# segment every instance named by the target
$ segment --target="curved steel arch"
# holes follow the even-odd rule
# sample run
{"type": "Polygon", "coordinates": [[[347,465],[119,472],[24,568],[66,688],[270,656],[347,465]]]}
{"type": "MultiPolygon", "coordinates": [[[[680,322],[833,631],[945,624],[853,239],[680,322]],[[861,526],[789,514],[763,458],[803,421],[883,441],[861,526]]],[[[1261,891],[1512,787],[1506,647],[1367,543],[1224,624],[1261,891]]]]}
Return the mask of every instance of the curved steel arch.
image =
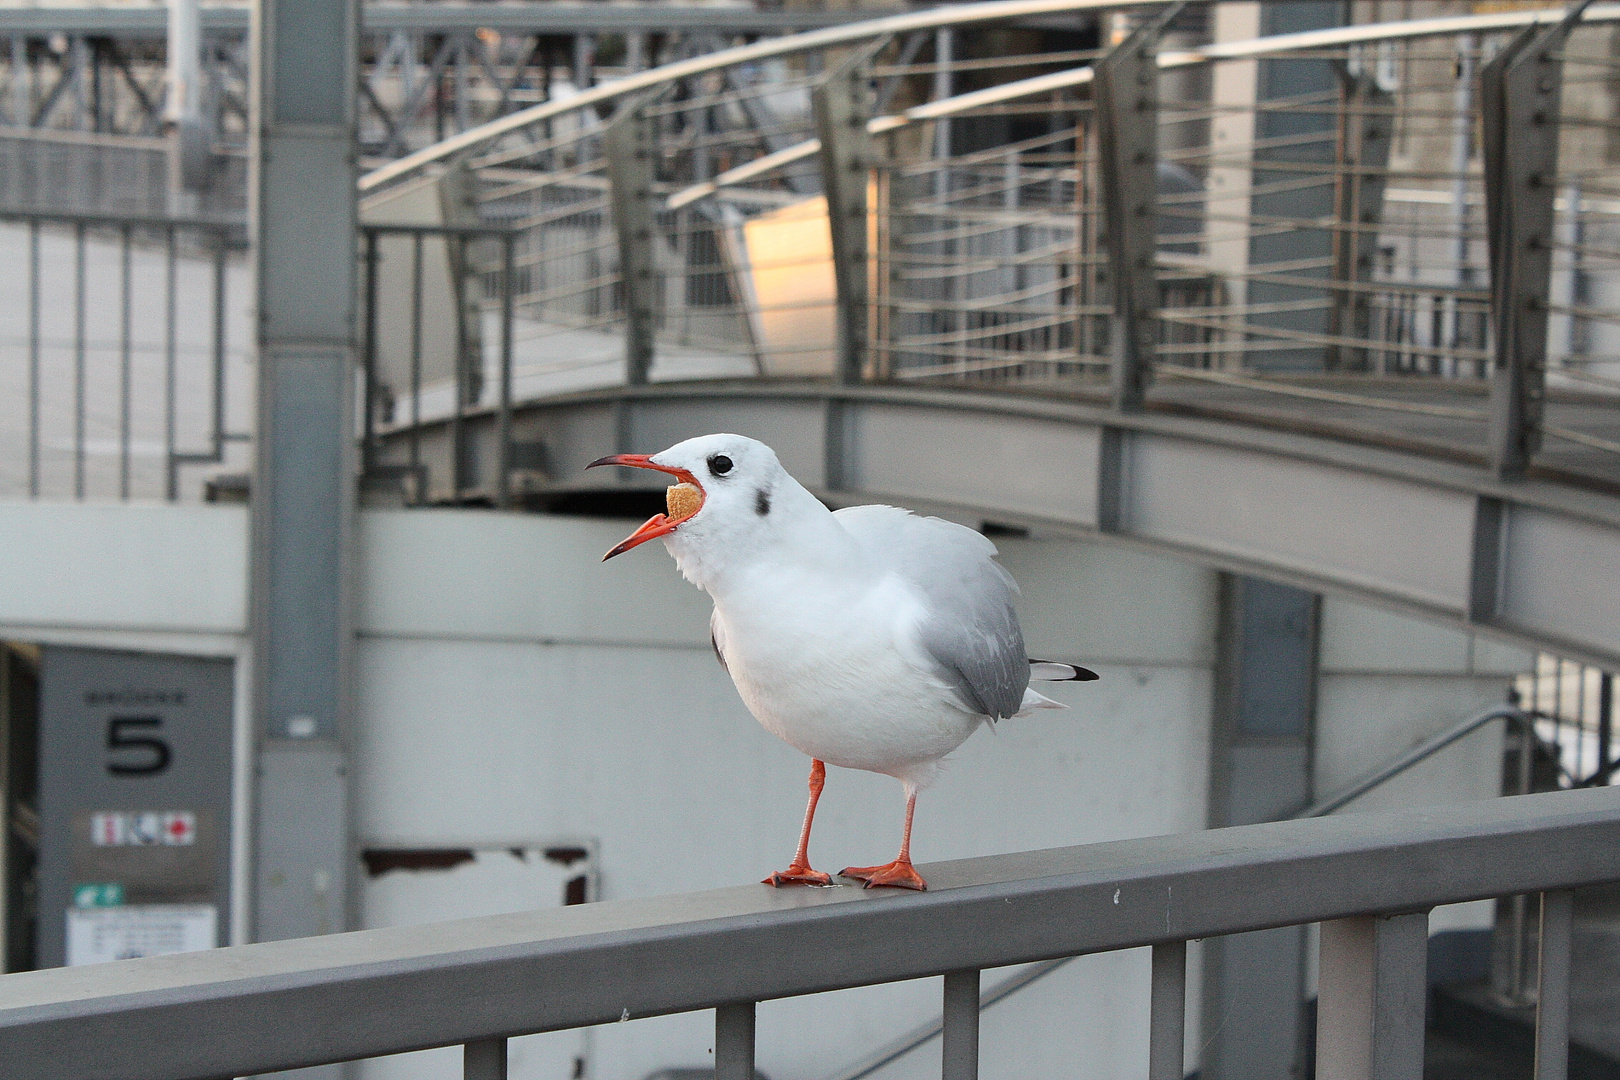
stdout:
{"type": "MultiPolygon", "coordinates": [[[[1620,590],[1593,586],[1613,579],[1620,564],[1620,498],[1533,479],[1504,485],[1481,469],[1404,451],[1164,413],[1122,414],[1094,404],[962,390],[753,380],[659,384],[586,392],[525,403],[515,421],[543,445],[550,494],[643,483],[582,471],[606,447],[650,452],[692,436],[724,429],[760,436],[807,486],[834,503],[882,501],[1158,551],[1180,559],[1347,596],[1612,667],[1620,664],[1620,590]]],[[[497,419],[493,411],[467,417],[471,438],[494,441],[497,419]]],[[[447,435],[447,422],[425,431],[426,451],[447,435]]]]}
{"type": "MultiPolygon", "coordinates": [[[[1059,13],[1098,10],[1118,6],[1111,0],[987,0],[983,2],[953,5],[807,32],[722,50],[648,70],[592,88],[564,100],[544,103],[498,118],[409,155],[364,175],[360,180],[360,191],[371,191],[426,166],[526,126],[584,108],[725,67],[822,48],[872,40],[886,35],[1059,13]]],[[[1171,0],[1144,0],[1145,4],[1162,5],[1171,0]]]]}
{"type": "MultiPolygon", "coordinates": [[[[914,31],[1074,11],[1098,10],[1111,7],[1109,0],[986,0],[825,28],[736,47],[641,72],[591,89],[564,100],[543,103],[496,119],[401,158],[360,177],[361,192],[377,189],[417,170],[528,125],[696,75],[738,64],[914,31]]],[[[1167,68],[1263,55],[1267,53],[1376,41],[1515,28],[1564,18],[1563,9],[1551,9],[1450,17],[1312,31],[1161,54],[1159,66],[1167,68]]],[[[952,99],[957,105],[945,113],[943,101],[908,110],[904,123],[1088,81],[1089,67],[1015,83],[952,99]]],[[[1585,22],[1620,21],[1620,5],[1595,5],[1582,16],[1585,22]]],[[[816,151],[793,147],[794,156],[776,163],[783,164],[816,151]]],[[[1159,6],[1170,0],[1144,0],[1159,6]]]]}

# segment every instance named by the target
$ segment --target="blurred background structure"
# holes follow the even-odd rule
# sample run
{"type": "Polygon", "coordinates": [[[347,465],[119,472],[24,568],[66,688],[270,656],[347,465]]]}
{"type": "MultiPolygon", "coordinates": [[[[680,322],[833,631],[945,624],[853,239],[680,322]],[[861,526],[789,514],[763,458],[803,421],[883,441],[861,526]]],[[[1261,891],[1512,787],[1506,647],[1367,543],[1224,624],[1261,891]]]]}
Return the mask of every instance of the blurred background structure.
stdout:
{"type": "MultiPolygon", "coordinates": [[[[1060,691],[1071,712],[1008,723],[964,746],[918,817],[918,857],[935,861],[1373,810],[1412,810],[1611,784],[1616,766],[1612,674],[1620,658],[1620,7],[1419,0],[1238,0],[1182,5],[1039,0],[935,6],[625,3],[212,4],[0,6],[0,851],[4,972],[744,884],[779,863],[797,827],[804,761],[752,722],[709,650],[706,601],[650,549],[600,568],[599,553],[663,503],[661,488],[584,463],[723,429],[762,438],[829,505],[890,501],[982,529],[1024,589],[1020,609],[1032,653],[1098,669],[1101,682],[1060,691]]],[[[1142,1076],[1145,1066],[1219,1080],[1309,1077],[1342,940],[1310,923],[1088,955],[987,976],[981,1034],[985,1075],[1142,1076]],[[1172,954],[1185,966],[1186,1022],[1169,1036],[1153,1011],[1172,954]]],[[[1581,882],[1548,880],[1523,893],[1437,906],[1427,919],[1423,1076],[1549,1076],[1538,892],[1581,882]]],[[[759,1003],[753,1060],[770,1080],[897,1079],[933,1072],[938,983],[914,980],[759,1003]]],[[[512,1080],[696,1080],[717,1068],[708,1017],[687,1013],[515,1038],[505,1050],[512,1080]]],[[[1620,892],[1596,884],[1574,892],[1567,1023],[1576,1075],[1620,1077],[1620,892]]],[[[861,864],[888,850],[899,791],[883,778],[835,772],[817,824],[816,858],[861,864]]],[[[399,1080],[460,1076],[461,1050],[448,1046],[311,1072],[399,1080]]]]}

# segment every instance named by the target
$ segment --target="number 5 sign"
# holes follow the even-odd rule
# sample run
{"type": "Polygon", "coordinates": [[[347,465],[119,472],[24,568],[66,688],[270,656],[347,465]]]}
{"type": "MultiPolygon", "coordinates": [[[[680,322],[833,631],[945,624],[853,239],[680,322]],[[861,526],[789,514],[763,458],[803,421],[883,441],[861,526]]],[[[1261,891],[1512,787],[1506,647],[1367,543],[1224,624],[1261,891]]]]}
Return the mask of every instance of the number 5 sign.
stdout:
{"type": "Polygon", "coordinates": [[[91,955],[68,948],[67,934],[103,923],[85,919],[85,899],[98,898],[95,908],[108,907],[106,897],[117,895],[123,908],[153,911],[170,906],[212,907],[217,916],[210,925],[229,926],[228,876],[232,770],[233,674],[228,660],[45,646],[41,664],[40,802],[41,815],[39,965],[60,966],[71,955],[91,955]]]}

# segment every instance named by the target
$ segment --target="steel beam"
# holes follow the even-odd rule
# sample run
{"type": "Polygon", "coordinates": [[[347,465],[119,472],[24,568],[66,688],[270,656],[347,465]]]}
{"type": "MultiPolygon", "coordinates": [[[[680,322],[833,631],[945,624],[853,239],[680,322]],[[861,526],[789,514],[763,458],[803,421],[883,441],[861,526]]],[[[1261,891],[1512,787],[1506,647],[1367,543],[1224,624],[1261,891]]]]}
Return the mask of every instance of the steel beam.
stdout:
{"type": "Polygon", "coordinates": [[[866,48],[834,68],[811,93],[820,145],[820,162],[830,230],[837,299],[837,341],[834,376],[843,385],[861,382],[866,366],[870,298],[868,224],[868,190],[877,161],[876,147],[867,127],[871,110],[868,59],[874,50],[866,48]]]}
{"type": "Polygon", "coordinates": [[[655,354],[655,337],[663,285],[657,271],[656,245],[662,242],[656,230],[652,188],[656,178],[657,148],[652,122],[644,113],[645,97],[625,100],[602,135],[610,187],[610,197],[618,244],[620,273],[624,296],[626,375],[629,385],[646,384],[655,354]]]}
{"type": "Polygon", "coordinates": [[[1562,47],[1589,0],[1584,0],[1556,27],[1528,27],[1481,70],[1485,194],[1490,274],[1490,313],[1495,354],[1492,365],[1489,445],[1494,471],[1503,479],[1521,478],[1541,446],[1545,390],[1546,343],[1550,294],[1562,76],[1562,47]]]}
{"type": "MultiPolygon", "coordinates": [[[[1235,932],[1620,879],[1620,789],[1605,787],[1415,810],[1341,815],[925,865],[930,892],[904,895],[848,888],[783,892],[747,885],[699,893],[531,912],[335,936],[7,976],[0,984],[0,1045],[10,1080],[199,1080],[699,1009],[861,985],[1235,932]]],[[[1422,1021],[1422,915],[1388,918],[1360,996],[1386,1011],[1415,989],[1414,1015],[1387,1025],[1399,1046],[1422,1021]]],[[[1331,1002],[1345,997],[1331,986],[1335,963],[1323,962],[1331,1002]]]]}
{"type": "Polygon", "coordinates": [[[351,591],[355,488],[356,189],[354,139],[358,5],[311,0],[265,0],[256,7],[250,199],[257,265],[258,426],[252,492],[250,597],[253,715],[260,757],[255,804],[255,939],[302,937],[347,929],[349,921],[349,823],[346,750],[353,636],[351,591]]]}
{"type": "Polygon", "coordinates": [[[1422,1080],[1426,993],[1428,915],[1423,913],[1365,916],[1323,922],[1321,940],[1315,1075],[1321,1080],[1422,1080]]]}
{"type": "Polygon", "coordinates": [[[1112,389],[1114,407],[1123,411],[1140,411],[1151,379],[1157,336],[1158,287],[1155,274],[1158,143],[1158,71],[1155,48],[1165,25],[1181,9],[1179,3],[1141,26],[1094,64],[1093,94],[1096,105],[1098,165],[1103,212],[1103,242],[1108,252],[1108,275],[1113,308],[1110,329],[1112,389]]]}

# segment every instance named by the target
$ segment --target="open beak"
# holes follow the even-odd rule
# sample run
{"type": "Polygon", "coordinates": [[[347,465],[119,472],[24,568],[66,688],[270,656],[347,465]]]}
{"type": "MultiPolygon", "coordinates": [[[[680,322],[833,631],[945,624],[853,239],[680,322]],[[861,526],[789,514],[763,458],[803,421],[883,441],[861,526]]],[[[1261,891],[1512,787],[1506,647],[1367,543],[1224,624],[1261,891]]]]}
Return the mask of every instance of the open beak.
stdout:
{"type": "Polygon", "coordinates": [[[650,455],[620,454],[602,457],[590,463],[586,468],[608,465],[642,468],[664,472],[673,475],[682,483],[690,485],[698,491],[698,503],[679,515],[656,514],[603,557],[604,561],[629,550],[649,540],[669,534],[701,509],[704,501],[703,487],[689,470],[658,464],[652,461],[650,455]]]}

